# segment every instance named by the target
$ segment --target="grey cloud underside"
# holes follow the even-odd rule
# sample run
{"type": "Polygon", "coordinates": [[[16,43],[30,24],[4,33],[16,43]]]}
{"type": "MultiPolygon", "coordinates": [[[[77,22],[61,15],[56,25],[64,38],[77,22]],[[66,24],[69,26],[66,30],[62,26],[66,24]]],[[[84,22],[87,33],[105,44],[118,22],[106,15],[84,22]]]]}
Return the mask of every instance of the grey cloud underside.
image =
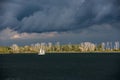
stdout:
{"type": "Polygon", "coordinates": [[[100,24],[105,24],[103,23],[114,25],[113,27],[115,27],[119,29],[120,15],[120,0],[7,0],[3,0],[1,1],[0,2],[1,6],[0,11],[0,30],[2,30],[8,27],[15,30],[19,32],[29,32],[27,33],[35,32],[37,33],[46,32],[58,31],[57,32],[71,31],[79,29],[86,28],[93,25],[100,24]]]}

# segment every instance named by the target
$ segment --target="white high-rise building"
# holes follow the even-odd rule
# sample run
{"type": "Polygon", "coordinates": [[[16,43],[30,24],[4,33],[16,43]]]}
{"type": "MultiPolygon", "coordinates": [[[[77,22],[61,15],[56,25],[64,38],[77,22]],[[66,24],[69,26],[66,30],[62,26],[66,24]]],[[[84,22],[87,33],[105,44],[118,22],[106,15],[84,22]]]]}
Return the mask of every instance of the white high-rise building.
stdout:
{"type": "Polygon", "coordinates": [[[102,45],[102,51],[105,51],[105,43],[103,41],[101,45],[102,45]]]}
{"type": "Polygon", "coordinates": [[[114,47],[115,50],[119,50],[119,43],[120,42],[116,41],[114,47]]]}

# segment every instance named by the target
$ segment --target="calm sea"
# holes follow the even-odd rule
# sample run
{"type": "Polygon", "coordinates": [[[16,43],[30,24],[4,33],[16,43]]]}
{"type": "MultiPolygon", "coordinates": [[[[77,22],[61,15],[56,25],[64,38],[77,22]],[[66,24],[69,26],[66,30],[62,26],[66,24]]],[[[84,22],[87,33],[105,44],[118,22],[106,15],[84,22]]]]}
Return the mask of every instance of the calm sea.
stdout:
{"type": "Polygon", "coordinates": [[[83,53],[85,54],[71,53],[67,54],[63,53],[59,54],[55,53],[57,54],[52,53],[54,54],[47,54],[43,56],[40,56],[36,54],[16,54],[0,55],[0,80],[120,80],[120,54],[118,53],[83,53]]]}

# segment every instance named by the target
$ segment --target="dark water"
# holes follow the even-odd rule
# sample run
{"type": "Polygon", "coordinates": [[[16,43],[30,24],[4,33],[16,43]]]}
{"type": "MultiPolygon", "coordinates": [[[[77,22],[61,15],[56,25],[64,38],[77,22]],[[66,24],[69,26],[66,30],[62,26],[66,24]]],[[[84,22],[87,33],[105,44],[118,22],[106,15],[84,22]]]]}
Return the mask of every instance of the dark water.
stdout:
{"type": "Polygon", "coordinates": [[[39,56],[36,54],[20,54],[4,55],[0,55],[0,80],[120,80],[120,54],[118,53],[110,54],[106,53],[106,54],[101,53],[91,54],[79,54],[75,53],[67,54],[61,53],[63,54],[47,54],[43,56],[39,56]]]}

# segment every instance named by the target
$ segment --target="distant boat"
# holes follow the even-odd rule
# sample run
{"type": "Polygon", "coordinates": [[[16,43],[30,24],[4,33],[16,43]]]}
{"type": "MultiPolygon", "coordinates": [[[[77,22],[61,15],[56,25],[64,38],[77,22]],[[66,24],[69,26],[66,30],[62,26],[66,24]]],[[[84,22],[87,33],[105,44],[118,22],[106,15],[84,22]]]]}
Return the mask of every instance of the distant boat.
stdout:
{"type": "Polygon", "coordinates": [[[39,53],[37,54],[40,55],[45,55],[45,50],[44,49],[40,49],[39,53]]]}

